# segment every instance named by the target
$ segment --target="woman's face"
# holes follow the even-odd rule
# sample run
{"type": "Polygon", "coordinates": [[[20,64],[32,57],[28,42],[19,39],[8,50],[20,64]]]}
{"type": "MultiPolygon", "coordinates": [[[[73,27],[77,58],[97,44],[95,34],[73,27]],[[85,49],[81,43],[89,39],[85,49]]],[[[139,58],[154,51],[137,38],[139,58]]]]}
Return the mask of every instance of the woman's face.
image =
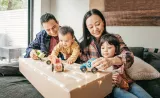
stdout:
{"type": "Polygon", "coordinates": [[[100,37],[101,37],[102,33],[104,30],[104,23],[101,18],[97,15],[92,15],[86,20],[86,24],[89,31],[92,36],[94,36],[98,41],[100,37]]]}

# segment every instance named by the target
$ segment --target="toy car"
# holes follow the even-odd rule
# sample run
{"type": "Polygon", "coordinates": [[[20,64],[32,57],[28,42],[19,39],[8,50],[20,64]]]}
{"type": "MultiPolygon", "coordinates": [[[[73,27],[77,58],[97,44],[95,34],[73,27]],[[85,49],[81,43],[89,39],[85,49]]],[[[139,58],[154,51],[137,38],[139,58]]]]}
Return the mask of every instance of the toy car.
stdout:
{"type": "Polygon", "coordinates": [[[41,59],[45,57],[45,53],[41,52],[41,50],[37,50],[36,52],[39,59],[41,60],[43,60],[41,59]]]}
{"type": "Polygon", "coordinates": [[[93,73],[95,73],[99,70],[95,67],[90,66],[92,65],[92,61],[96,60],[94,59],[96,58],[92,58],[89,60],[85,63],[84,63],[80,66],[80,70],[83,72],[90,71],[93,73]]]}
{"type": "Polygon", "coordinates": [[[51,63],[50,59],[49,61],[48,59],[46,62],[47,65],[50,65],[51,63]]]}
{"type": "Polygon", "coordinates": [[[64,66],[61,61],[60,58],[56,58],[58,59],[55,59],[55,61],[53,65],[52,66],[52,72],[54,70],[58,72],[63,72],[64,70],[64,66]]]}

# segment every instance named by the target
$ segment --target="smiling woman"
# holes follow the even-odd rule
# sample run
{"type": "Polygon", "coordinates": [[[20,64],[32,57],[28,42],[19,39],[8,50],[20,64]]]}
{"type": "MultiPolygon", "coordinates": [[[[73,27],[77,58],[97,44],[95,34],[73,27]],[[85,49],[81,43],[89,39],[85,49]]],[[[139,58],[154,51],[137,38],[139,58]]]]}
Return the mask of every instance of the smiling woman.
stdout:
{"type": "MultiPolygon", "coordinates": [[[[80,44],[81,48],[81,52],[82,52],[80,57],[82,61],[86,62],[88,60],[92,58],[97,58],[92,62],[92,66],[98,68],[98,70],[106,70],[111,66],[113,66],[114,69],[119,70],[120,68],[120,71],[116,71],[117,73],[112,75],[112,83],[116,85],[114,86],[113,87],[113,95],[115,98],[119,97],[124,98],[138,97],[139,98],[152,98],[149,94],[138,85],[131,80],[125,73],[124,70],[129,68],[132,66],[133,62],[133,53],[131,52],[123,41],[120,35],[114,34],[112,35],[106,31],[106,23],[104,17],[100,11],[96,9],[92,9],[86,13],[84,17],[83,24],[83,34],[82,41],[80,44]],[[115,42],[112,40],[116,39],[116,40],[118,44],[117,44],[120,48],[120,49],[119,53],[115,55],[115,48],[116,46],[114,48],[110,48],[110,51],[109,51],[108,44],[107,45],[107,49],[106,49],[108,52],[114,52],[114,53],[107,53],[107,58],[101,57],[101,52],[103,49],[99,46],[100,44],[101,39],[104,39],[102,38],[107,38],[108,42],[110,45],[113,45],[113,43],[111,44],[110,41],[115,42]],[[137,91],[140,91],[141,93],[140,95],[137,91]],[[107,36],[109,36],[109,37],[105,37],[107,36]]],[[[82,68],[82,71],[86,70],[84,69],[86,68],[82,68]]]]}

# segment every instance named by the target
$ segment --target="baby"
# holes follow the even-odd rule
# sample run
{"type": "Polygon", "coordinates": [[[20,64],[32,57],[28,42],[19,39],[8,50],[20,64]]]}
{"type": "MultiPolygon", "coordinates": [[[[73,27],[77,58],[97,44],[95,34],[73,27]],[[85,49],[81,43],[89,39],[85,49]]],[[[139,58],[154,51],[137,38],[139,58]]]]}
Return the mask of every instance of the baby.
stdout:
{"type": "Polygon", "coordinates": [[[61,59],[67,60],[67,63],[70,64],[74,63],[76,61],[80,54],[80,49],[79,45],[75,40],[74,32],[72,28],[68,26],[63,26],[61,27],[60,27],[58,35],[59,39],[59,43],[55,46],[50,56],[49,57],[51,60],[51,62],[55,62],[53,61],[56,57],[57,59],[58,54],[60,53],[62,54],[64,58],[61,59]]]}

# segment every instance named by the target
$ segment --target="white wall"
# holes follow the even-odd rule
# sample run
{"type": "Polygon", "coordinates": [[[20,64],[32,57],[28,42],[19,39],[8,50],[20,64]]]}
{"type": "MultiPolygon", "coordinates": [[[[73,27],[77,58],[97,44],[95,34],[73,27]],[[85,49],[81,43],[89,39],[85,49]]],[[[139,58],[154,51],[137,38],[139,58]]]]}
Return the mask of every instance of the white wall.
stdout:
{"type": "MultiPolygon", "coordinates": [[[[51,12],[55,15],[58,20],[61,26],[62,25],[68,25],[72,27],[75,31],[77,39],[79,39],[82,35],[82,23],[84,14],[89,10],[89,0],[51,0],[51,12]]],[[[107,31],[110,32],[116,33],[121,35],[125,43],[129,46],[138,46],[149,47],[153,47],[160,48],[160,43],[159,45],[160,39],[160,27],[156,26],[157,27],[151,26],[109,26],[108,28],[107,26],[107,31]]]]}
{"type": "Polygon", "coordinates": [[[160,39],[160,27],[156,26],[109,26],[108,28],[107,26],[107,31],[113,33],[120,34],[124,41],[128,46],[141,46],[151,48],[160,48],[160,43],[159,45],[160,39]]]}
{"type": "Polygon", "coordinates": [[[61,26],[66,25],[70,26],[74,29],[76,38],[79,39],[82,35],[82,23],[84,15],[89,9],[89,0],[51,0],[51,5],[52,3],[51,10],[51,11],[55,16],[59,22],[59,23],[61,26]]]}
{"type": "MultiPolygon", "coordinates": [[[[51,0],[51,12],[55,15],[58,20],[61,26],[62,25],[68,25],[72,27],[75,31],[75,34],[78,40],[82,35],[82,23],[84,14],[89,10],[89,0],[51,0]]],[[[158,44],[160,41],[160,27],[156,26],[157,27],[149,26],[109,26],[111,27],[107,27],[107,31],[110,32],[116,33],[121,35],[123,39],[128,46],[138,46],[149,47],[153,47],[160,48],[160,44],[158,44]]]]}
{"type": "Polygon", "coordinates": [[[33,30],[33,39],[34,39],[37,33],[41,31],[39,30],[42,30],[43,29],[41,25],[40,20],[41,15],[42,15],[47,12],[50,13],[51,11],[51,0],[34,0],[34,20],[33,25],[34,23],[33,27],[34,25],[33,30]]]}

